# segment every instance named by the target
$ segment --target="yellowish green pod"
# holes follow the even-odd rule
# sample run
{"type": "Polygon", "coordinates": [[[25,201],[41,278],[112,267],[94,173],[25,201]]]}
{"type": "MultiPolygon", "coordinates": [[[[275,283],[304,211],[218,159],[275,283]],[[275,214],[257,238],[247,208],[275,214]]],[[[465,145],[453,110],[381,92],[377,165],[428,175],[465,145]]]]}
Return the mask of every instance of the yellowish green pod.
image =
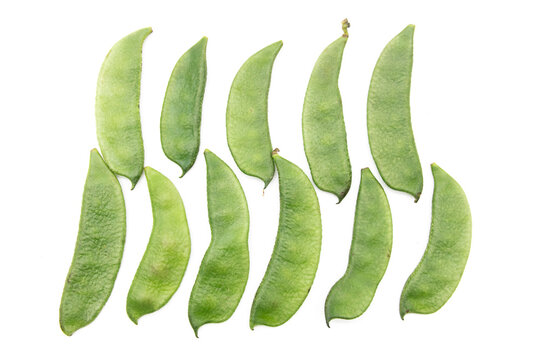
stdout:
{"type": "Polygon", "coordinates": [[[144,167],[152,206],[153,220],[153,229],[146,250],[132,282],[127,298],[126,310],[130,319],[137,324],[140,317],[158,310],[166,304],[178,289],[183,278],[190,256],[190,235],[183,202],[174,184],[162,174],[150,167],[144,167]]]}
{"type": "Polygon", "coordinates": [[[272,159],[272,148],[268,124],[268,96],[273,65],[274,61],[282,46],[282,42],[278,41],[264,48],[249,58],[241,67],[235,77],[231,86],[226,113],[226,125],[228,146],[237,165],[242,172],[248,175],[256,177],[263,180],[265,189],[274,176],[274,163],[272,159]]]}
{"type": "Polygon", "coordinates": [[[104,160],[112,171],[116,174],[128,178],[134,188],[142,174],[144,163],[144,150],[141,129],[139,106],[142,65],[142,45],[147,36],[152,32],[152,28],[144,28],[126,36],[115,44],[109,52],[102,65],[98,79],[95,109],[96,117],[97,137],[104,160]]]}

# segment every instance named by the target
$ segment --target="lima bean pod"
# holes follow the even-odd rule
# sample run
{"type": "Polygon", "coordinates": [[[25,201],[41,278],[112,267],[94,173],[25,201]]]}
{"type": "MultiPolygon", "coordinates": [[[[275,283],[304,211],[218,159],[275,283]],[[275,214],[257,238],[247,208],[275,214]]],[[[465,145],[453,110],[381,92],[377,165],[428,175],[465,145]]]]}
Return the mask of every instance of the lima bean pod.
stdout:
{"type": "Polygon", "coordinates": [[[436,312],[447,302],[457,287],[464,271],[470,250],[472,231],[472,221],[470,209],[465,193],[459,184],[436,164],[431,164],[434,181],[434,189],[432,203],[432,217],[429,241],[421,261],[406,282],[402,292],[400,304],[400,315],[402,320],[407,313],[429,314],[436,312]]]}
{"type": "Polygon", "coordinates": [[[205,157],[207,165],[207,190],[208,214],[212,236],[211,242],[204,256],[190,297],[188,313],[190,322],[197,338],[199,329],[203,324],[224,322],[232,316],[240,301],[248,279],[249,267],[248,235],[249,231],[249,214],[247,202],[242,188],[237,178],[228,165],[212,152],[205,150],[205,157]]]}
{"type": "Polygon", "coordinates": [[[410,91],[413,57],[413,45],[414,25],[409,25],[400,33],[389,42],[382,52],[374,69],[368,94],[367,113],[367,126],[369,142],[372,155],[382,179],[390,188],[411,194],[417,202],[423,189],[423,179],[421,166],[414,139],[411,122],[410,107],[410,91]]]}
{"type": "Polygon", "coordinates": [[[166,156],[182,168],[182,177],[192,167],[197,157],[199,149],[202,106],[205,90],[207,70],[206,61],[206,54],[207,38],[203,37],[200,41],[193,46],[179,59],[174,68],[168,84],[163,104],[160,124],[162,148],[166,156]]]}
{"type": "Polygon", "coordinates": [[[73,258],[65,283],[60,306],[60,325],[63,332],[69,336],[79,329],[91,323],[98,315],[111,294],[120,265],[123,253],[126,230],[126,211],[121,187],[116,177],[107,166],[96,149],[92,149],[90,157],[90,163],[84,189],[78,235],[73,258]]]}
{"type": "Polygon", "coordinates": [[[140,317],[158,310],[166,304],[177,290],[181,282],[189,260],[190,252],[190,235],[183,202],[174,184],[161,173],[150,167],[144,169],[152,206],[153,220],[153,226],[150,238],[146,249],[133,280],[128,294],[126,308],[129,317],[136,325],[140,317]]]}
{"type": "Polygon", "coordinates": [[[102,65],[98,78],[95,108],[96,117],[97,137],[105,162],[114,173],[129,179],[134,187],[142,174],[144,163],[144,150],[141,129],[139,106],[142,65],[142,46],[146,37],[152,32],[152,28],[144,28],[126,36],[115,44],[109,52],[102,65]]]}
{"type": "Polygon", "coordinates": [[[348,39],[348,22],[345,18],[343,22],[344,34],[332,43],[322,52],[315,65],[310,78],[304,101],[302,120],[302,128],[305,152],[310,168],[314,183],[319,189],[332,193],[337,196],[340,203],[350,189],[352,175],[347,144],[347,139],[343,113],[342,102],[338,82],[343,52],[348,39]]]}
{"type": "Polygon", "coordinates": [[[321,247],[322,232],[321,217],[318,199],[312,184],[303,171],[291,162],[281,157],[275,153],[273,156],[278,170],[280,195],[280,211],[278,232],[272,255],[265,274],[253,301],[250,318],[250,329],[257,325],[276,326],[282,325],[294,315],[303,303],[311,288],[318,266],[321,247]]]}
{"type": "Polygon", "coordinates": [[[226,124],[228,145],[235,161],[240,170],[246,174],[263,180],[265,189],[274,176],[274,163],[272,159],[272,148],[268,124],[268,96],[273,65],[274,61],[282,46],[281,40],[264,48],[249,58],[242,66],[236,75],[231,86],[226,113],[226,124]]]}
{"type": "Polygon", "coordinates": [[[325,312],[326,322],[328,326],[330,321],[335,318],[352,319],[360,316],[367,310],[375,294],[377,288],[386,270],[390,257],[392,246],[392,220],[390,208],[384,190],[368,168],[363,168],[361,174],[361,181],[357,200],[353,236],[349,256],[349,262],[345,274],[332,288],[327,297],[325,305],[325,312]]]}

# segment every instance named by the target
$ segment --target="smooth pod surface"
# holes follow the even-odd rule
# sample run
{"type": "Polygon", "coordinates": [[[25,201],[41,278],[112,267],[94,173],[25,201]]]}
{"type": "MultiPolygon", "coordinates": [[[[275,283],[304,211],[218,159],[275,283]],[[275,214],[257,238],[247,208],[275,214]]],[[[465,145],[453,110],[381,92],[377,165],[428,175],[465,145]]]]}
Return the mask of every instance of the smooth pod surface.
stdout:
{"type": "Polygon", "coordinates": [[[420,262],[405,284],[401,295],[400,308],[400,315],[402,320],[407,313],[429,314],[436,312],[447,302],[457,287],[464,271],[469,254],[472,234],[472,218],[468,202],[465,193],[459,184],[436,164],[431,164],[434,181],[434,190],[432,202],[432,216],[430,233],[428,245],[420,262]]]}
{"type": "Polygon", "coordinates": [[[159,310],[166,304],[177,290],[181,282],[189,260],[191,246],[190,235],[183,202],[174,184],[161,173],[150,167],[146,167],[144,171],[147,181],[152,206],[153,220],[153,226],[150,238],[145,252],[132,282],[127,298],[126,310],[130,319],[137,325],[139,317],[159,310]]]}
{"type": "Polygon", "coordinates": [[[312,177],[315,184],[319,189],[332,193],[337,196],[340,203],[350,189],[352,175],[347,144],[347,138],[343,114],[342,102],[338,82],[343,52],[348,39],[346,28],[349,24],[344,20],[344,34],[332,43],[322,52],[315,65],[310,78],[304,101],[302,119],[302,129],[305,153],[309,164],[312,177]]]}
{"type": "Polygon", "coordinates": [[[249,214],[247,202],[242,188],[236,176],[227,164],[209,150],[204,151],[207,167],[207,190],[208,214],[212,236],[211,242],[202,261],[190,298],[188,313],[190,322],[197,337],[199,328],[203,325],[209,323],[217,323],[225,321],[231,317],[238,305],[243,294],[248,279],[249,267],[248,235],[249,231],[249,214]]]}
{"type": "Polygon", "coordinates": [[[273,65],[274,61],[282,46],[281,40],[264,48],[249,58],[241,67],[233,81],[230,91],[227,108],[226,117],[227,139],[229,148],[238,167],[244,173],[261,179],[264,183],[264,187],[268,186],[274,175],[274,163],[272,159],[272,148],[268,124],[268,96],[273,65]]]}
{"type": "Polygon", "coordinates": [[[274,158],[279,176],[280,202],[280,211],[278,232],[272,255],[264,277],[256,293],[251,309],[250,324],[251,329],[258,325],[275,326],[282,325],[292,317],[301,306],[308,294],[314,280],[318,265],[321,247],[322,232],[321,217],[318,199],[312,184],[302,170],[287,160],[275,154],[274,158]]]}
{"type": "Polygon", "coordinates": [[[166,156],[182,168],[182,177],[193,166],[198,154],[200,142],[200,132],[202,107],[205,89],[207,72],[206,57],[207,38],[204,37],[192,47],[179,59],[174,68],[168,84],[163,104],[160,124],[161,132],[161,142],[163,150],[166,156]]]}
{"type": "Polygon", "coordinates": [[[363,314],[369,306],[375,294],[377,288],[386,270],[390,257],[392,246],[392,220],[390,208],[386,195],[382,187],[368,168],[363,168],[361,174],[361,182],[357,199],[353,235],[349,256],[349,262],[345,274],[332,288],[327,297],[325,305],[325,312],[326,322],[328,326],[330,321],[335,318],[346,319],[353,319],[363,314]]]}
{"type": "Polygon", "coordinates": [[[389,42],[382,52],[374,69],[368,94],[367,113],[367,126],[370,149],[378,170],[385,183],[392,189],[409,193],[418,201],[423,188],[423,179],[421,166],[414,139],[411,122],[410,107],[410,91],[413,57],[413,45],[414,25],[410,25],[389,42]]]}
{"type": "Polygon", "coordinates": [[[90,163],[84,189],[78,235],[72,263],[67,276],[62,296],[60,308],[60,326],[63,332],[69,336],[79,329],[91,323],[98,315],[110,296],[120,265],[123,253],[126,230],[126,211],[121,187],[116,177],[107,166],[96,149],[92,149],[90,157],[90,163]]]}
{"type": "Polygon", "coordinates": [[[98,79],[95,109],[96,117],[97,137],[104,160],[112,171],[116,174],[128,178],[134,187],[142,174],[144,163],[144,152],[141,128],[139,107],[142,64],[142,45],[147,36],[152,32],[152,28],[144,28],[128,35],[116,43],[109,52],[102,65],[98,79]]]}

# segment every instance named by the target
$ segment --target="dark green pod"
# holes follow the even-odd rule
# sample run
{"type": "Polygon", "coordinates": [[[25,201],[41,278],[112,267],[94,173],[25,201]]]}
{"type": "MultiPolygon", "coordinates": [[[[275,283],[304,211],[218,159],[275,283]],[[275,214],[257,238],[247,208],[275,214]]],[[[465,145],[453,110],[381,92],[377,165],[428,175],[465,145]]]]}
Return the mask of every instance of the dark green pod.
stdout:
{"type": "Polygon", "coordinates": [[[166,156],[182,168],[182,177],[192,167],[198,155],[200,140],[201,115],[207,75],[206,54],[207,38],[203,37],[200,41],[187,51],[178,61],[175,66],[170,78],[164,100],[160,123],[162,148],[166,156]]]}

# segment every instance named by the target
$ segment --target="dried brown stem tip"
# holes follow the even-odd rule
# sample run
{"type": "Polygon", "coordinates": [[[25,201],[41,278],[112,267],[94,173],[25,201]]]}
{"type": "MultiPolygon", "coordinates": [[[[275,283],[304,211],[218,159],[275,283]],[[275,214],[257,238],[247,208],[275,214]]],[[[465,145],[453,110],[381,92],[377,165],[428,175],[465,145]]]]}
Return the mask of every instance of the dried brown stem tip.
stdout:
{"type": "Polygon", "coordinates": [[[343,37],[347,37],[349,36],[348,31],[349,26],[350,28],[350,22],[349,24],[348,19],[345,18],[342,22],[343,37]]]}

